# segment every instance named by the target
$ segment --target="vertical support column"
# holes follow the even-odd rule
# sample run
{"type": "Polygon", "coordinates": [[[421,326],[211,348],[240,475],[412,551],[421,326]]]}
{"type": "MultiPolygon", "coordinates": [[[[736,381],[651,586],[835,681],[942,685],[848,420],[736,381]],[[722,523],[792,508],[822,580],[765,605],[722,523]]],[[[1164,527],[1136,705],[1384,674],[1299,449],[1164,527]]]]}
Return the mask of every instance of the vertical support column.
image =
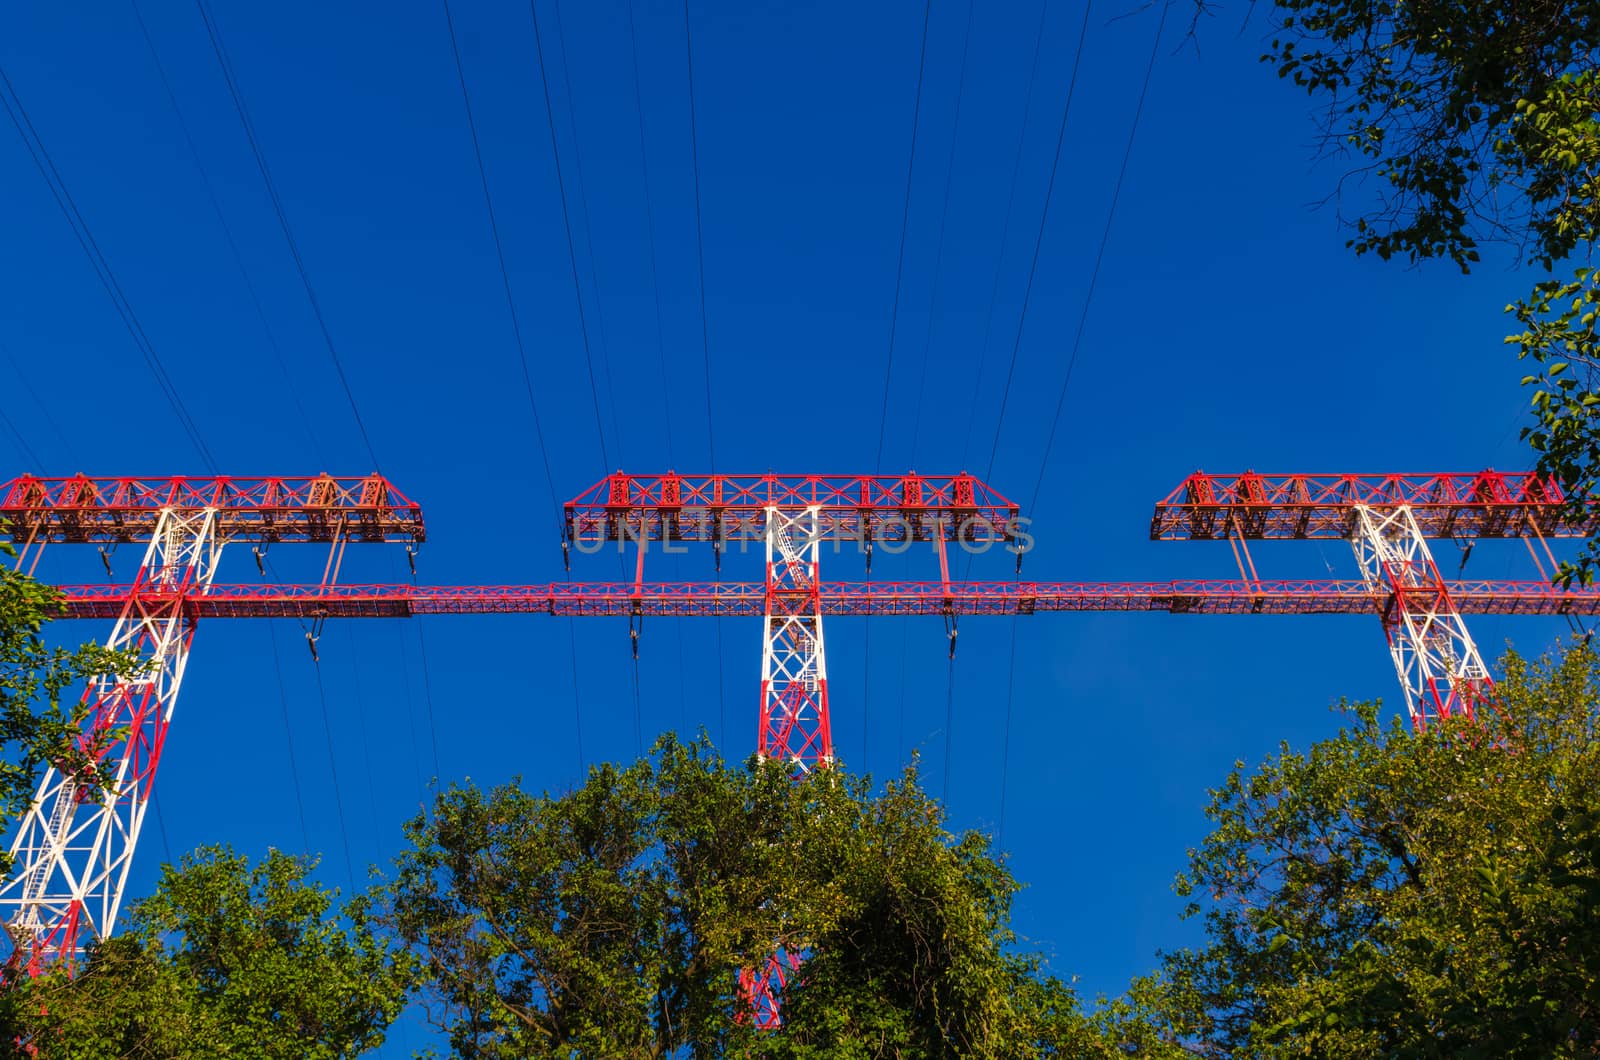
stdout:
{"type": "Polygon", "coordinates": [[[760,715],[757,746],[759,756],[791,762],[799,773],[831,765],[834,759],[829,710],[818,573],[820,507],[814,506],[789,514],[775,507],[766,507],[766,594],[760,715]]]}
{"type": "Polygon", "coordinates": [[[35,970],[56,959],[74,960],[83,940],[109,936],[114,924],[152,790],[154,778],[185,669],[196,622],[185,611],[185,598],[209,588],[221,549],[215,509],[184,512],[162,509],[130,595],[107,643],[108,648],[137,652],[144,666],[134,677],[104,676],[91,680],[83,699],[89,710],[78,746],[93,757],[107,783],[103,789],[53,767],[47,771],[11,845],[15,873],[0,890],[0,912],[13,943],[13,957],[35,970]]]}
{"type": "MultiPolygon", "coordinates": [[[[758,753],[762,759],[778,759],[791,764],[795,776],[833,765],[833,752],[818,577],[820,507],[813,506],[791,514],[774,507],[766,507],[766,585],[758,753]]],[[[740,991],[756,1029],[773,1030],[781,1026],[781,998],[789,977],[801,964],[801,954],[786,949],[780,942],[759,967],[740,970],[740,991]]]]}
{"type": "Polygon", "coordinates": [[[1472,718],[1493,683],[1460,613],[1456,610],[1409,505],[1383,511],[1357,504],[1351,535],[1352,546],[1369,590],[1390,594],[1381,618],[1414,726],[1421,731],[1432,721],[1462,715],[1472,718]]]}

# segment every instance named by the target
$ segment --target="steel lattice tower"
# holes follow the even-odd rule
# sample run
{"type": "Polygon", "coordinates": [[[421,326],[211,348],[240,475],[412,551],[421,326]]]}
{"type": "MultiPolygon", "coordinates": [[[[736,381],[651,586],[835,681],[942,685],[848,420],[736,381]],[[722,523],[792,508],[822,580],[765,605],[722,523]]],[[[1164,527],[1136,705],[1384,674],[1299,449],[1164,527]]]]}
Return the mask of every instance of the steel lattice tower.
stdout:
{"type": "Polygon", "coordinates": [[[766,591],[757,750],[760,757],[789,761],[801,772],[833,765],[834,755],[830,721],[819,580],[819,508],[812,506],[792,515],[772,506],[766,512],[766,591]]]}
{"type": "MultiPolygon", "coordinates": [[[[1526,538],[1536,565],[1548,579],[1556,564],[1546,538],[1588,536],[1600,528],[1600,513],[1591,507],[1574,520],[1553,477],[1487,470],[1473,475],[1264,475],[1253,472],[1219,476],[1196,472],[1158,505],[1150,527],[1152,539],[1227,539],[1234,545],[1242,576],[1256,577],[1246,540],[1343,538],[1349,541],[1379,615],[1414,727],[1422,729],[1438,719],[1472,715],[1492,691],[1493,681],[1467,629],[1458,595],[1440,574],[1426,539],[1526,538]],[[1532,542],[1541,543],[1552,567],[1546,569],[1532,542]]],[[[1570,599],[1561,612],[1574,611],[1570,599]]]]}
{"type": "Polygon", "coordinates": [[[153,789],[157,769],[186,669],[198,614],[192,604],[210,589],[223,545],[230,540],[329,542],[331,573],[347,540],[423,539],[421,512],[377,475],[344,481],[325,476],[306,479],[18,479],[9,484],[0,511],[0,529],[22,545],[19,568],[53,542],[148,543],[134,584],[126,590],[108,648],[140,652],[143,666],[130,676],[108,674],[91,681],[84,695],[86,722],[78,743],[107,781],[104,785],[49,767],[10,845],[16,870],[0,889],[0,906],[12,943],[12,959],[36,972],[48,960],[73,961],[85,937],[104,938],[113,930],[153,789]]]}
{"type": "MultiPolygon", "coordinates": [[[[63,617],[116,619],[108,645],[142,651],[147,667],[134,677],[97,679],[86,691],[87,722],[80,744],[111,781],[104,791],[50,768],[12,840],[19,870],[0,890],[0,904],[20,961],[71,960],[87,937],[106,937],[113,929],[199,619],[260,617],[336,618],[499,613],[598,616],[747,616],[763,620],[763,656],[756,747],[804,772],[834,763],[822,618],[839,615],[988,615],[1140,610],[1217,615],[1364,613],[1380,616],[1414,724],[1473,713],[1492,692],[1491,678],[1465,627],[1465,614],[1600,615],[1600,589],[1555,587],[1547,537],[1588,537],[1600,530],[1600,509],[1573,510],[1551,478],[1486,471],[1460,475],[1191,475],[1155,508],[1151,538],[1230,541],[1239,563],[1240,579],[1154,582],[951,582],[947,544],[1019,546],[1019,510],[973,476],[610,475],[565,506],[565,554],[633,542],[640,552],[634,581],[510,586],[342,585],[338,565],[348,541],[422,541],[422,511],[380,477],[92,479],[18,478],[0,487],[0,534],[22,546],[18,566],[32,568],[49,542],[145,545],[143,561],[132,585],[63,586],[63,617]],[[330,550],[325,578],[317,585],[230,585],[214,581],[222,545],[234,541],[323,543],[330,550]],[[939,555],[939,581],[824,583],[819,570],[820,543],[847,540],[863,545],[929,542],[939,555]],[[656,541],[710,543],[718,563],[730,542],[764,542],[764,581],[646,583],[643,553],[656,541]],[[1550,570],[1533,550],[1543,581],[1443,580],[1429,549],[1428,538],[1514,538],[1542,545],[1550,570]],[[1261,580],[1246,542],[1259,539],[1344,539],[1352,545],[1363,580],[1261,580]]],[[[783,987],[800,958],[781,950],[740,973],[757,1026],[777,1027],[783,987]]]]}

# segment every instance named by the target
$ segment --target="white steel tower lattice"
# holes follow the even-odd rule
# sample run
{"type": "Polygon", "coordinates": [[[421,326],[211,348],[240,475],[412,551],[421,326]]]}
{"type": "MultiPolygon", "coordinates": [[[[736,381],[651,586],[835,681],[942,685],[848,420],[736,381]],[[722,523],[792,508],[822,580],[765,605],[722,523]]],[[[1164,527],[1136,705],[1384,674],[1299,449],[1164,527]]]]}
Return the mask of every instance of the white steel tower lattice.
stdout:
{"type": "MultiPolygon", "coordinates": [[[[766,568],[761,699],[757,748],[759,757],[789,763],[796,776],[833,765],[818,563],[822,530],[820,508],[815,505],[789,512],[769,505],[765,510],[766,568]]],[[[758,969],[750,966],[740,972],[740,988],[757,1029],[772,1030],[781,1026],[781,999],[789,978],[800,965],[803,957],[780,940],[758,969]]]]}
{"type": "Polygon", "coordinates": [[[118,619],[108,647],[137,656],[141,666],[128,677],[107,674],[89,681],[82,703],[84,718],[73,761],[52,763],[13,838],[14,875],[0,887],[0,912],[12,943],[7,969],[34,972],[55,961],[71,967],[84,942],[107,937],[114,928],[203,603],[209,599],[223,542],[244,539],[262,548],[281,542],[325,543],[330,549],[322,587],[336,584],[346,542],[424,541],[422,512],[379,474],[347,479],[323,474],[304,477],[19,477],[0,485],[0,535],[36,557],[50,543],[99,544],[103,549],[138,543],[144,554],[135,582],[107,614],[118,619]],[[79,767],[84,759],[93,766],[93,777],[79,767]]]}
{"type": "Polygon", "coordinates": [[[1452,600],[1409,504],[1381,510],[1368,505],[1355,505],[1350,540],[1369,590],[1390,594],[1382,622],[1413,723],[1419,730],[1440,719],[1464,715],[1471,719],[1492,686],[1492,680],[1461,615],[1452,600]]]}
{"type": "Polygon", "coordinates": [[[820,508],[814,505],[797,511],[766,507],[766,583],[760,715],[757,748],[760,757],[790,761],[800,773],[832,765],[834,758],[829,710],[818,569],[819,545],[821,533],[820,508]]]}
{"type": "Polygon", "coordinates": [[[15,861],[12,877],[0,889],[0,912],[13,939],[14,953],[34,968],[59,956],[71,961],[83,931],[102,939],[112,931],[151,794],[154,777],[182,681],[195,625],[184,605],[187,597],[207,591],[223,544],[217,532],[217,509],[183,510],[161,509],[132,590],[106,646],[139,654],[143,666],[131,676],[104,675],[91,681],[85,695],[88,716],[77,746],[95,762],[105,785],[89,783],[54,766],[48,769],[9,849],[15,861]]]}

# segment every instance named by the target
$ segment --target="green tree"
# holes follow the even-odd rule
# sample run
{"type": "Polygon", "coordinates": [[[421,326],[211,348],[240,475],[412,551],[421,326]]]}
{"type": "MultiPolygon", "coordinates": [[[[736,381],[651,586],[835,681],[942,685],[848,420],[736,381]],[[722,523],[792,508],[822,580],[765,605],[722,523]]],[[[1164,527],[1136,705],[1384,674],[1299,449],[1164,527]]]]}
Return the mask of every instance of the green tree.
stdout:
{"type": "Polygon", "coordinates": [[[533,795],[514,784],[485,793],[466,785],[441,794],[432,813],[408,825],[411,845],[375,901],[376,918],[424,967],[424,1002],[460,1057],[485,1057],[996,1057],[1083,1056],[1100,1047],[1067,986],[1043,973],[1037,958],[1017,953],[1007,920],[1017,884],[981,836],[947,834],[942,812],[910,772],[875,795],[868,780],[834,769],[796,780],[777,763],[727,767],[703,740],[683,746],[668,736],[648,759],[625,769],[596,766],[582,787],[559,797],[533,795]],[[778,946],[807,958],[785,993],[781,1031],[755,1032],[738,989],[738,970],[759,965],[778,946]]]}
{"type": "Polygon", "coordinates": [[[21,1046],[17,1055],[94,1060],[197,1060],[220,1057],[330,1060],[358,1055],[381,1045],[387,1027],[402,1009],[412,968],[408,956],[390,953],[366,927],[342,924],[334,907],[335,894],[308,881],[309,862],[275,851],[256,865],[224,848],[206,848],[165,869],[155,894],[134,904],[127,931],[92,947],[75,978],[59,970],[35,980],[20,980],[3,995],[4,1042],[21,1046]]]}
{"type": "MultiPolygon", "coordinates": [[[[78,746],[77,739],[85,713],[80,690],[88,677],[101,674],[134,672],[137,660],[91,644],[72,649],[46,646],[43,634],[46,622],[58,613],[59,593],[0,561],[0,814],[14,820],[29,804],[43,766],[48,763],[74,774],[87,786],[103,782],[96,766],[93,746],[78,746]]],[[[11,868],[11,856],[0,851],[0,877],[11,868]]],[[[7,542],[0,542],[0,557],[14,557],[16,553],[7,542]]]]}
{"type": "Polygon", "coordinates": [[[1285,748],[1252,771],[1240,765],[1211,796],[1211,834],[1192,853],[1177,888],[1205,918],[1207,945],[1167,955],[1160,976],[1141,982],[1120,1011],[1148,1017],[1160,1041],[1185,1043],[1204,1055],[1247,1057],[1590,1057],[1600,1054],[1600,711],[1600,666],[1591,650],[1578,648],[1535,667],[1509,656],[1496,707],[1474,721],[1447,723],[1418,734],[1398,719],[1382,726],[1373,705],[1355,707],[1353,724],[1302,753],[1285,748]]]}
{"type": "MultiPolygon", "coordinates": [[[[1533,368],[1522,382],[1531,388],[1535,423],[1523,435],[1538,452],[1541,470],[1556,475],[1572,502],[1570,514],[1593,527],[1588,498],[1600,493],[1600,278],[1589,262],[1600,230],[1600,7],[1591,0],[1522,0],[1512,3],[1393,0],[1274,0],[1275,35],[1264,59],[1319,103],[1326,151],[1361,160],[1339,187],[1340,216],[1354,228],[1348,245],[1358,252],[1412,261],[1444,257],[1466,271],[1479,261],[1480,242],[1505,241],[1544,276],[1527,296],[1506,307],[1521,330],[1505,338],[1533,368]]],[[[1590,578],[1599,554],[1594,545],[1568,574],[1590,578]]]]}

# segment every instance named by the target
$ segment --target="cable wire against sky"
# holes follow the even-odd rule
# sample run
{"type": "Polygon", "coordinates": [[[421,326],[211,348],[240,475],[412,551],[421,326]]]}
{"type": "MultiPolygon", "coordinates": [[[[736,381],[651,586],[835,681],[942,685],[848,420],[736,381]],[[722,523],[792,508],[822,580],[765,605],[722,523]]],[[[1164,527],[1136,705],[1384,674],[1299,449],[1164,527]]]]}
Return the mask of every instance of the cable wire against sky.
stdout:
{"type": "Polygon", "coordinates": [[[371,753],[370,730],[367,699],[365,695],[360,663],[360,654],[357,649],[354,633],[354,623],[345,623],[348,656],[350,660],[355,698],[355,713],[358,720],[363,749],[363,761],[374,845],[373,856],[374,864],[382,860],[381,819],[377,803],[377,782],[378,772],[374,767],[371,753]]]}
{"type": "Polygon", "coordinates": [[[596,338],[607,396],[606,400],[613,431],[613,449],[619,462],[625,462],[615,398],[616,394],[604,321],[604,312],[598,277],[597,256],[594,249],[589,206],[587,198],[575,95],[572,88],[560,0],[554,0],[554,13],[557,45],[561,68],[563,87],[567,97],[579,211],[589,268],[591,289],[593,295],[596,338]]]}
{"type": "Polygon", "coordinates": [[[211,45],[252,153],[267,190],[269,199],[335,371],[346,397],[359,432],[375,470],[381,470],[381,466],[329,327],[323,313],[320,300],[312,284],[302,255],[242,95],[218,27],[206,0],[195,0],[211,45]]]}
{"type": "MultiPolygon", "coordinates": [[[[1162,5],[1133,118],[1124,150],[1090,280],[1085,296],[1068,363],[1054,412],[1048,439],[1040,463],[1040,468],[1027,510],[1031,513],[1036,506],[1074,368],[1077,362],[1085,325],[1103,260],[1135,139],[1144,108],[1171,1],[1167,0],[1162,5]]],[[[1002,762],[1001,807],[998,836],[1004,835],[1008,776],[1005,766],[1008,761],[1010,732],[1014,707],[1015,663],[1015,628],[1013,620],[1005,716],[1005,757],[1002,762]]],[[[997,425],[996,444],[1000,430],[997,425]]]]}
{"type": "MultiPolygon", "coordinates": [[[[425,705],[434,775],[436,781],[442,776],[439,757],[438,732],[431,690],[431,674],[429,665],[424,623],[419,620],[416,624],[425,705]]],[[[389,563],[398,580],[398,561],[393,552],[389,552],[389,563]]],[[[414,564],[410,571],[411,582],[414,587],[419,584],[414,564]]]]}
{"type": "MultiPolygon", "coordinates": [[[[642,97],[642,81],[640,73],[634,1],[627,0],[630,52],[632,66],[646,224],[648,260],[654,312],[657,360],[660,374],[662,400],[660,404],[665,434],[668,467],[676,467],[675,444],[670,381],[665,352],[663,316],[659,276],[656,233],[642,97]]],[[[674,624],[679,659],[678,674],[681,726],[688,730],[686,677],[687,671],[682,624],[674,624]]],[[[673,574],[681,578],[681,561],[675,556],[673,560],[673,574]]]]}
{"type": "Polygon", "coordinates": [[[1002,224],[1002,236],[996,262],[990,297],[985,317],[984,335],[973,379],[973,397],[962,449],[961,467],[967,466],[976,419],[978,392],[987,365],[1006,251],[1009,246],[1011,229],[1022,158],[1037,78],[1049,2],[1045,0],[1040,4],[1040,18],[1034,34],[1034,46],[1023,109],[1023,116],[1014,154],[1009,189],[1002,224]]]}
{"type": "Polygon", "coordinates": [[[284,385],[319,462],[327,468],[330,464],[312,426],[281,347],[271,326],[258,292],[250,276],[231,227],[227,222],[214,186],[192,134],[137,0],[130,0],[130,6],[164,93],[177,123],[190,157],[196,169],[209,204],[218,224],[267,342],[268,348],[283,378],[284,385]]]}
{"type": "MultiPolygon", "coordinates": [[[[659,278],[656,233],[642,96],[634,6],[634,0],[627,1],[630,48],[639,139],[642,182],[643,183],[649,268],[654,307],[657,355],[663,396],[669,393],[669,375],[665,353],[663,317],[659,278]]],[[[672,419],[672,401],[666,399],[661,405],[666,436],[666,450],[669,466],[677,466],[674,454],[675,434],[672,419]]]]}
{"type": "MultiPolygon", "coordinates": [[[[896,274],[887,347],[885,380],[880,411],[880,423],[873,470],[880,470],[884,443],[894,358],[894,353],[903,281],[904,264],[914,172],[931,11],[931,0],[925,0],[911,131],[897,260],[896,274]]],[[[870,700],[871,646],[871,614],[863,618],[863,693],[862,697],[863,731],[863,769],[866,765],[868,749],[868,712],[865,706],[870,700]]],[[[870,552],[867,563],[866,578],[871,581],[870,552]]],[[[901,730],[903,747],[903,719],[901,730]]]]}
{"type": "Polygon", "coordinates": [[[703,361],[704,368],[710,471],[715,472],[716,464],[714,437],[714,415],[711,361],[709,354],[709,331],[705,281],[703,223],[698,156],[698,141],[692,33],[688,0],[683,1],[691,154],[695,212],[697,264],[703,361]]]}
{"type": "Polygon", "coordinates": [[[171,407],[181,427],[212,474],[218,473],[216,462],[148,335],[49,153],[4,68],[0,66],[0,101],[33,161],[126,328],[171,407]]]}
{"type": "Polygon", "coordinates": [[[1086,0],[1080,33],[1069,78],[1069,83],[1037,231],[1008,369],[997,419],[997,425],[985,476],[987,478],[992,475],[1007,408],[1009,395],[1031,300],[1043,238],[1045,233],[1072,103],[1074,97],[1093,1],[1086,0]]]}
{"type": "Polygon", "coordinates": [[[1060,388],[1039,470],[1027,510],[1034,511],[1045,476],[1068,390],[1079,355],[1086,323],[1092,303],[1128,168],[1138,129],[1147,98],[1171,1],[1165,0],[1162,5],[1134,114],[1129,130],[1094,264],[1076,328],[1066,371],[1060,388]]]}
{"type": "Polygon", "coordinates": [[[962,110],[968,66],[974,6],[973,0],[968,0],[950,145],[947,162],[930,295],[928,319],[921,365],[917,400],[914,407],[914,426],[912,434],[912,454],[920,452],[920,432],[928,371],[928,362],[935,322],[943,273],[944,251],[955,162],[961,124],[962,110]]]}
{"type": "Polygon", "coordinates": [[[559,508],[561,500],[556,490],[534,387],[532,382],[525,343],[505,255],[504,248],[480,142],[449,0],[443,0],[442,4],[470,136],[494,245],[509,317],[542,464],[553,507],[559,508]]]}
{"type": "Polygon", "coordinates": [[[23,390],[34,404],[44,422],[54,435],[62,450],[73,463],[80,467],[84,466],[78,455],[77,450],[50,410],[49,406],[29,382],[8,346],[0,341],[0,355],[3,355],[11,371],[11,377],[23,390]]]}
{"type": "Polygon", "coordinates": [[[330,769],[336,816],[340,832],[341,842],[351,893],[355,892],[355,878],[347,825],[343,807],[341,788],[337,770],[335,745],[331,729],[326,695],[319,662],[313,657],[313,668],[318,694],[321,715],[330,762],[330,769]]]}
{"type": "Polygon", "coordinates": [[[0,419],[11,434],[21,456],[28,461],[37,470],[43,470],[43,463],[9,415],[5,411],[4,407],[0,405],[0,419]]]}
{"type": "MultiPolygon", "coordinates": [[[[560,497],[555,488],[549,454],[528,361],[526,346],[517,309],[490,185],[488,179],[453,18],[448,0],[442,1],[475,159],[488,216],[514,340],[554,517],[560,527],[560,497]]],[[[574,633],[570,639],[573,679],[573,702],[577,750],[580,776],[584,766],[581,727],[581,700],[574,633]]],[[[430,732],[433,742],[436,775],[438,773],[437,738],[430,687],[427,698],[430,732]]],[[[426,667],[426,645],[419,625],[419,642],[426,667]]],[[[424,672],[425,688],[429,685],[424,672]]]]}
{"type": "Polygon", "coordinates": [[[603,463],[607,474],[612,466],[606,444],[586,312],[584,306],[573,232],[550,93],[548,73],[542,45],[542,38],[537,11],[537,0],[530,0],[530,12],[533,24],[540,80],[554,167],[557,179],[572,282],[576,301],[582,343],[584,350],[593,408],[603,463]]]}
{"type": "Polygon", "coordinates": [[[268,621],[267,625],[277,679],[278,692],[289,760],[291,778],[303,843],[302,852],[307,853],[311,851],[301,780],[294,748],[293,727],[290,718],[285,684],[283,679],[281,655],[276,634],[276,622],[268,621]]]}
{"type": "Polygon", "coordinates": [[[925,69],[928,34],[931,12],[931,0],[925,0],[911,138],[907,169],[895,283],[888,340],[885,381],[880,419],[880,427],[873,467],[874,471],[880,471],[892,377],[895,344],[901,296],[910,207],[925,69]]]}
{"type": "MultiPolygon", "coordinates": [[[[715,442],[715,422],[706,289],[700,169],[698,159],[698,140],[692,29],[688,0],[683,2],[686,65],[696,237],[696,252],[707,423],[709,468],[714,474],[716,467],[715,442]]],[[[722,662],[724,655],[722,622],[720,616],[715,623],[718,664],[719,725],[722,740],[726,740],[726,713],[725,680],[722,662]]],[[[720,581],[720,563],[715,577],[720,581]]]]}

